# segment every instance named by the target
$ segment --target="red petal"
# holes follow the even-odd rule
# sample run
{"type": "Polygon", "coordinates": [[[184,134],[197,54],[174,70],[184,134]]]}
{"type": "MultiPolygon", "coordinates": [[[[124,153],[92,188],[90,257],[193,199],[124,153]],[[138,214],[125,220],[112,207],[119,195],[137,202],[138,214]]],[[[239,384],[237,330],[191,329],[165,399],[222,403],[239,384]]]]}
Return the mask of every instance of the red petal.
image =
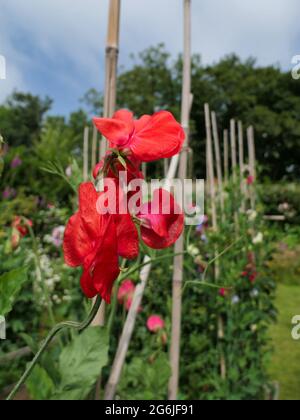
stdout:
{"type": "Polygon", "coordinates": [[[175,202],[174,197],[167,191],[161,189],[155,191],[153,201],[154,206],[148,205],[143,207],[141,212],[138,216],[141,220],[146,220],[149,227],[141,226],[141,233],[143,241],[150,247],[156,249],[161,249],[166,248],[174,244],[180,236],[183,230],[184,222],[184,216],[179,206],[175,202]],[[155,208],[159,209],[160,214],[153,214],[155,208]],[[164,214],[166,209],[170,208],[169,214],[164,214]],[[151,212],[151,208],[152,206],[152,214],[151,212]]]}
{"type": "Polygon", "coordinates": [[[144,115],[139,119],[134,121],[134,124],[136,133],[140,132],[141,130],[145,128],[148,123],[150,122],[151,118],[151,116],[149,115],[144,115]]]}
{"type": "Polygon", "coordinates": [[[90,240],[97,238],[100,234],[100,216],[97,211],[97,201],[99,196],[92,182],[88,183],[82,183],[79,188],[79,210],[84,226],[87,231],[88,235],[90,236],[90,240]]]}
{"type": "Polygon", "coordinates": [[[115,114],[113,118],[94,118],[93,121],[96,127],[104,137],[105,137],[112,143],[116,146],[122,147],[127,144],[132,133],[134,128],[133,117],[129,111],[125,110],[120,110],[115,114]]]}
{"type": "Polygon", "coordinates": [[[92,251],[92,245],[89,237],[84,227],[79,213],[77,213],[71,217],[67,225],[64,236],[64,241],[63,246],[65,261],[68,265],[72,267],[76,267],[82,265],[84,260],[88,254],[92,251]]]}
{"type": "Polygon", "coordinates": [[[93,277],[93,285],[96,290],[107,303],[110,303],[112,287],[120,273],[118,257],[116,227],[112,216],[109,216],[106,220],[106,228],[103,232],[103,238],[96,258],[95,265],[92,277],[93,277]]]}
{"type": "Polygon", "coordinates": [[[179,153],[184,142],[185,136],[184,131],[179,123],[175,119],[172,114],[166,111],[162,111],[155,114],[150,118],[144,119],[145,125],[138,123],[139,130],[136,132],[130,142],[130,148],[135,157],[142,161],[146,162],[165,158],[169,158],[179,153]]]}
{"type": "Polygon", "coordinates": [[[139,241],[138,232],[132,219],[128,213],[124,215],[116,215],[115,220],[117,232],[118,250],[118,255],[124,258],[129,259],[134,259],[138,257],[139,251],[139,241]]]}
{"type": "Polygon", "coordinates": [[[93,284],[93,279],[89,271],[89,270],[84,269],[80,282],[81,282],[81,287],[83,291],[83,292],[86,296],[86,297],[90,299],[96,296],[98,293],[93,284]]]}

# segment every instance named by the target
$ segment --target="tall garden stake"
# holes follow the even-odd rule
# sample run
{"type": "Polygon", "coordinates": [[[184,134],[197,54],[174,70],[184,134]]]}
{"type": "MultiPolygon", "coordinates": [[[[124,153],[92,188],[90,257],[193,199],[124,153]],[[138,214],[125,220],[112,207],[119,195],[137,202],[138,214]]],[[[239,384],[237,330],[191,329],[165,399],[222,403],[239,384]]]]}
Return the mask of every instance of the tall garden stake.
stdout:
{"type": "MultiPolygon", "coordinates": [[[[176,400],[178,395],[179,377],[180,353],[181,331],[181,317],[182,295],[183,267],[183,255],[179,255],[174,258],[173,286],[172,321],[172,330],[170,356],[170,361],[172,372],[169,384],[169,400],[176,400]]],[[[184,0],[184,61],[183,76],[182,99],[181,122],[186,134],[186,139],[184,147],[180,157],[179,172],[179,177],[183,183],[187,173],[187,163],[189,139],[189,123],[191,104],[191,0],[184,0]]],[[[184,249],[184,233],[175,245],[175,254],[182,253],[184,249]]]]}
{"type": "Polygon", "coordinates": [[[225,182],[227,185],[229,178],[229,143],[228,130],[226,129],[225,128],[223,132],[224,150],[224,176],[225,182]]]}
{"type": "Polygon", "coordinates": [[[216,161],[217,174],[218,182],[218,188],[220,204],[222,216],[223,218],[224,206],[223,184],[223,179],[222,168],[221,159],[220,144],[218,130],[216,113],[213,111],[211,114],[212,121],[213,135],[215,151],[216,161]]]}
{"type": "MultiPolygon", "coordinates": [[[[111,118],[115,110],[116,104],[117,67],[118,63],[119,45],[120,19],[120,14],[121,0],[110,0],[109,11],[108,31],[107,36],[106,56],[105,75],[105,84],[104,105],[103,116],[106,118],[111,118]]],[[[92,325],[104,325],[105,321],[105,303],[103,302],[97,315],[92,325]]],[[[102,158],[107,149],[107,143],[103,138],[100,142],[100,158],[102,158]]]]}
{"type": "MultiPolygon", "coordinates": [[[[247,130],[248,149],[249,159],[249,168],[250,176],[254,179],[252,180],[256,180],[256,160],[255,145],[254,134],[254,130],[253,126],[249,126],[247,130]]],[[[250,195],[251,205],[252,209],[255,209],[255,191],[252,184],[251,186],[250,184],[250,195]]]]}
{"type": "Polygon", "coordinates": [[[83,180],[86,181],[88,180],[89,176],[89,127],[85,127],[84,129],[83,144],[83,180]]]}
{"type": "Polygon", "coordinates": [[[243,124],[240,120],[238,123],[238,133],[239,153],[239,158],[240,174],[240,178],[242,198],[242,211],[245,212],[246,208],[246,204],[245,200],[246,194],[245,186],[244,173],[245,170],[244,165],[244,143],[243,128],[243,124]]]}
{"type": "Polygon", "coordinates": [[[141,305],[142,299],[149,275],[151,269],[150,258],[146,257],[145,261],[149,263],[142,270],[140,274],[140,282],[137,286],[135,291],[135,295],[129,310],[128,314],[122,333],[117,350],[117,352],[113,364],[108,382],[106,386],[104,400],[113,400],[116,392],[118,383],[119,383],[125,361],[127,352],[135,325],[136,318],[136,314],[137,314],[141,305]]]}
{"type": "MultiPolygon", "coordinates": [[[[211,129],[211,116],[209,106],[208,104],[205,104],[205,114],[206,136],[207,145],[206,149],[208,154],[207,160],[208,168],[207,170],[209,177],[208,181],[209,185],[208,189],[209,191],[210,202],[212,222],[212,226],[215,233],[218,229],[218,223],[216,203],[215,175],[214,172],[214,158],[211,129]]],[[[226,364],[224,354],[221,348],[220,357],[220,370],[221,376],[225,381],[226,375],[226,364]]],[[[223,320],[220,315],[218,318],[218,339],[223,341],[224,335],[224,324],[223,320]]],[[[220,267],[219,260],[216,260],[214,267],[214,276],[216,283],[219,279],[220,275],[220,267]]],[[[219,248],[215,247],[214,252],[216,257],[218,254],[218,249],[219,248]]],[[[221,181],[221,191],[223,191],[222,179],[221,181]]],[[[215,118],[215,130],[216,128],[216,120],[215,118]]],[[[214,137],[216,138],[216,134],[214,137]]]]}

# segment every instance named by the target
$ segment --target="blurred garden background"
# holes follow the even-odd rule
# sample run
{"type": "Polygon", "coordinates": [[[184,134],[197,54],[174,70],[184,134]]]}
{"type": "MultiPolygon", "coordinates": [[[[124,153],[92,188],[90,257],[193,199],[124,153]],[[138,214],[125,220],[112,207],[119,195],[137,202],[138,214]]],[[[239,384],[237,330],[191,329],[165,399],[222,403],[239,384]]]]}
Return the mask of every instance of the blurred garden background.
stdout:
{"type": "MultiPolygon", "coordinates": [[[[300,340],[292,340],[292,318],[300,312],[300,81],[292,78],[290,71],[283,70],[280,65],[261,65],[254,57],[242,58],[236,54],[226,55],[210,64],[203,63],[201,55],[192,54],[192,84],[193,100],[190,137],[193,159],[190,169],[194,178],[206,179],[206,140],[204,103],[208,103],[216,113],[220,127],[229,127],[232,117],[254,127],[258,176],[255,182],[257,197],[255,213],[241,215],[242,236],[262,233],[250,246],[246,241],[244,245],[246,252],[241,256],[238,244],[220,259],[222,289],[215,289],[193,284],[183,294],[182,354],[180,378],[180,399],[300,399],[300,340]],[[221,317],[226,325],[223,337],[217,337],[217,320],[221,317]],[[220,354],[226,361],[226,379],[219,372],[220,354]],[[250,256],[256,251],[256,262],[250,256]]],[[[55,323],[67,319],[82,320],[90,308],[79,287],[80,270],[71,269],[64,264],[62,245],[65,224],[77,207],[76,189],[82,180],[83,162],[83,134],[86,126],[92,131],[91,117],[103,115],[103,91],[96,86],[91,86],[70,112],[55,112],[53,98],[20,89],[12,90],[0,104],[0,133],[1,137],[0,174],[0,309],[6,310],[7,339],[0,342],[0,400],[5,397],[37,350],[37,345],[55,323]],[[12,300],[5,300],[3,282],[10,282],[12,300]]],[[[171,327],[171,299],[172,259],[154,266],[138,318],[118,392],[120,399],[164,399],[170,374],[168,356],[171,327]],[[158,314],[164,321],[164,329],[159,335],[147,330],[147,320],[151,314],[158,314]]],[[[163,109],[170,110],[180,121],[182,74],[182,55],[169,52],[166,45],[159,43],[133,54],[127,66],[119,69],[117,85],[117,108],[131,109],[137,117],[163,109]]],[[[95,369],[93,360],[99,356],[97,349],[92,348],[82,378],[84,386],[69,388],[62,385],[70,376],[71,367],[64,363],[63,347],[71,345],[74,336],[70,332],[53,344],[19,395],[18,399],[79,399],[92,398],[97,377],[88,374],[95,369]]],[[[225,249],[232,234],[232,222],[223,223],[218,239],[210,229],[210,220],[189,232],[192,244],[185,262],[185,281],[199,281],[207,263],[214,257],[212,244],[218,243],[219,250],[225,249]]],[[[127,300],[120,297],[108,354],[104,354],[102,381],[108,380],[109,370],[128,309],[127,300]]],[[[147,178],[162,178],[164,167],[160,161],[147,166],[147,178]]],[[[235,185],[229,183],[226,190],[229,215],[234,197],[235,185]]],[[[138,275],[130,277],[133,285],[138,284],[138,275]]],[[[79,354],[74,358],[81,364],[79,354]]]]}

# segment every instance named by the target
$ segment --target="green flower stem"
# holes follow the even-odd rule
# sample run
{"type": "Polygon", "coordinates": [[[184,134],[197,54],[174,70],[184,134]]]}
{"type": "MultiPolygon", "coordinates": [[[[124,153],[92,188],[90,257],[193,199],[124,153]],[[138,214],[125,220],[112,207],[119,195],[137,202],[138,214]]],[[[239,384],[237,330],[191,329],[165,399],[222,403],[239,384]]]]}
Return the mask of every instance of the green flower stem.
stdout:
{"type": "MultiPolygon", "coordinates": [[[[110,336],[114,320],[116,314],[117,306],[117,302],[118,292],[120,284],[123,279],[124,275],[123,277],[122,271],[117,280],[114,288],[113,299],[112,301],[110,314],[107,326],[108,334],[108,336],[110,336]]],[[[124,269],[126,264],[126,260],[124,258],[121,265],[121,269],[124,269]]]]}
{"type": "Polygon", "coordinates": [[[154,258],[145,263],[135,265],[135,266],[128,270],[123,272],[119,277],[116,284],[115,291],[113,298],[110,316],[108,322],[108,334],[110,335],[113,325],[116,313],[117,303],[117,295],[118,289],[122,281],[124,280],[133,274],[137,271],[139,271],[144,267],[150,264],[154,265],[166,259],[172,258],[179,255],[183,255],[187,253],[185,250],[184,252],[176,254],[172,253],[166,254],[166,255],[154,258]]]}
{"type": "Polygon", "coordinates": [[[91,310],[87,318],[81,323],[74,322],[70,321],[64,322],[58,324],[52,329],[47,337],[41,346],[39,350],[16,385],[6,400],[8,401],[13,400],[15,396],[22,386],[26,381],[32,372],[34,368],[45,351],[55,336],[60,332],[65,329],[69,328],[74,329],[80,332],[84,331],[91,324],[97,313],[100,307],[101,303],[101,297],[98,295],[96,301],[91,310]]]}
{"type": "Polygon", "coordinates": [[[196,280],[186,281],[182,290],[182,295],[186,289],[188,285],[193,284],[197,284],[215,288],[221,288],[225,286],[223,286],[209,283],[205,282],[206,277],[209,269],[214,263],[224,255],[238,243],[244,238],[241,237],[227,247],[220,253],[214,258],[210,261],[208,263],[203,274],[203,276],[202,280],[196,280]]]}

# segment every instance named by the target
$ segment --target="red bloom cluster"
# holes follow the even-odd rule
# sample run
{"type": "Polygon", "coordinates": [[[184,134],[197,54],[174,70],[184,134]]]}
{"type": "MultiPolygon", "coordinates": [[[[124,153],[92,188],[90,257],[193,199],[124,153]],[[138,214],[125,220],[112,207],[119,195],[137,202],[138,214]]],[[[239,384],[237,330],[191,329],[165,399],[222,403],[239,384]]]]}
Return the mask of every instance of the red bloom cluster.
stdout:
{"type": "MultiPolygon", "coordinates": [[[[157,249],[165,248],[173,245],[182,233],[184,221],[184,215],[171,194],[162,189],[155,190],[152,203],[145,203],[139,212],[133,215],[128,212],[113,214],[109,211],[106,215],[99,211],[99,203],[105,196],[105,191],[97,192],[93,184],[88,182],[80,185],[79,190],[79,211],[71,217],[66,228],[64,240],[64,251],[66,263],[72,267],[83,266],[83,273],[81,280],[82,290],[88,298],[99,295],[109,303],[114,282],[120,273],[119,262],[119,256],[128,259],[135,259],[139,252],[139,236],[134,220],[138,221],[141,227],[141,237],[148,246],[157,249]],[[167,202],[171,208],[168,215],[162,210],[167,202]],[[155,214],[151,213],[151,208],[160,209],[155,214]]],[[[184,139],[184,132],[181,127],[170,113],[163,111],[150,116],[145,116],[138,120],[134,120],[131,112],[122,109],[116,113],[112,119],[95,118],[94,123],[101,133],[109,140],[112,151],[108,152],[103,161],[98,164],[94,171],[94,177],[98,176],[100,172],[107,179],[117,184],[119,172],[125,170],[123,165],[125,161],[128,181],[142,177],[140,170],[140,163],[173,156],[181,150],[184,139]]],[[[123,196],[117,188],[116,197],[123,196]]]]}
{"type": "Polygon", "coordinates": [[[12,224],[12,228],[17,230],[22,237],[25,237],[29,232],[29,227],[32,227],[33,225],[32,221],[28,219],[20,217],[21,216],[16,216],[13,221],[12,224]]]}
{"type": "Polygon", "coordinates": [[[97,128],[110,143],[111,148],[116,149],[132,156],[138,161],[147,162],[165,158],[169,158],[179,153],[184,142],[185,136],[184,131],[178,122],[176,121],[171,113],[166,111],[157,112],[153,116],[145,115],[138,120],[134,120],[133,115],[130,111],[124,110],[120,110],[114,114],[113,118],[94,118],[94,123],[97,128]]]}
{"type": "Polygon", "coordinates": [[[12,226],[11,242],[11,246],[13,250],[17,249],[20,243],[22,237],[25,237],[29,232],[29,228],[33,226],[33,224],[31,220],[17,216],[16,216],[13,221],[11,226],[12,226]]]}
{"type": "Polygon", "coordinates": [[[242,272],[242,277],[248,278],[248,280],[252,283],[254,283],[256,280],[258,276],[258,274],[256,268],[255,257],[254,253],[250,252],[248,255],[248,263],[246,267],[244,272],[242,272]]]}

